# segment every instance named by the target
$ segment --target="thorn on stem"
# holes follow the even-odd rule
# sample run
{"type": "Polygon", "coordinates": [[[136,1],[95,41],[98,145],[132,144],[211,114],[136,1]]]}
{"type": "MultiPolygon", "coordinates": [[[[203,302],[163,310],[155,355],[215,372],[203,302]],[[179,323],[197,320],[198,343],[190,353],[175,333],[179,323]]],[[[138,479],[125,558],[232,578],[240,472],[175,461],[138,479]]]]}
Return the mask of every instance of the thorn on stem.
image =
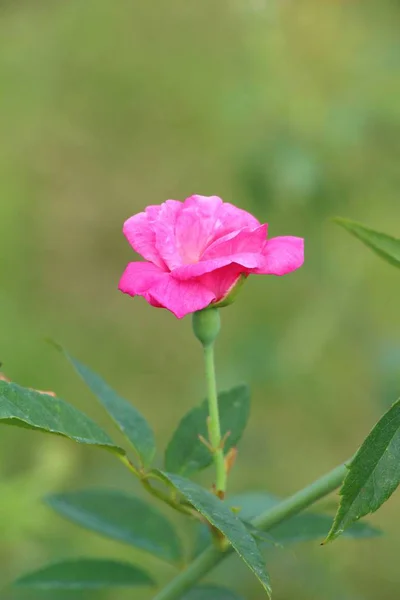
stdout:
{"type": "Polygon", "coordinates": [[[209,441],[208,441],[200,434],[198,434],[198,437],[201,443],[205,445],[210,452],[213,453],[215,452],[215,450],[212,446],[209,441]]]}
{"type": "Polygon", "coordinates": [[[231,432],[229,431],[225,433],[221,440],[219,448],[223,450],[225,445],[226,441],[231,434],[231,432]]]}
{"type": "Polygon", "coordinates": [[[238,453],[238,449],[236,447],[232,447],[228,452],[225,457],[225,465],[226,473],[229,475],[234,466],[235,465],[238,453]]]}

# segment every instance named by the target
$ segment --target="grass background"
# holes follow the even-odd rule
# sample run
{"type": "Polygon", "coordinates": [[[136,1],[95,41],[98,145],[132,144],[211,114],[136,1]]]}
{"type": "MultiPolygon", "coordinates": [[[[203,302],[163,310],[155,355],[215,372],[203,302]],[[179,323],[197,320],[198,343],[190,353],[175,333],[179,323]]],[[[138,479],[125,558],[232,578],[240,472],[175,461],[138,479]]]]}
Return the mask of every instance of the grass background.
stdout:
{"type": "MultiPolygon", "coordinates": [[[[220,388],[247,380],[252,386],[253,412],[231,483],[231,490],[266,489],[282,495],[291,493],[351,455],[387,406],[400,395],[400,275],[330,221],[338,214],[399,236],[399,169],[400,92],[398,26],[399,7],[390,1],[246,0],[144,2],[95,0],[61,2],[9,0],[0,4],[0,311],[0,355],[5,373],[23,385],[54,390],[108,428],[107,418],[62,360],[42,339],[50,335],[99,372],[147,416],[157,432],[160,454],[182,414],[205,395],[201,359],[188,318],[183,320],[117,293],[118,278],[133,254],[121,234],[122,221],[147,205],[194,194],[217,194],[269,222],[271,235],[299,235],[306,238],[306,263],[302,270],[286,278],[256,277],[249,279],[235,304],[223,312],[223,329],[217,353],[220,388]]],[[[4,585],[22,573],[55,559],[82,555],[123,557],[141,562],[166,582],[174,573],[152,559],[69,525],[43,506],[42,497],[50,492],[103,486],[141,492],[111,455],[47,436],[5,427],[0,429],[0,584],[4,585]]],[[[385,537],[372,541],[339,540],[325,549],[309,543],[276,551],[268,558],[276,600],[397,600],[399,587],[399,495],[395,496],[370,520],[385,530],[385,537]]],[[[248,599],[260,599],[262,591],[244,567],[230,561],[213,575],[213,580],[227,581],[248,599]]],[[[57,594],[60,599],[150,599],[145,591],[57,594]]],[[[37,599],[47,596],[4,590],[3,600],[37,599]]]]}

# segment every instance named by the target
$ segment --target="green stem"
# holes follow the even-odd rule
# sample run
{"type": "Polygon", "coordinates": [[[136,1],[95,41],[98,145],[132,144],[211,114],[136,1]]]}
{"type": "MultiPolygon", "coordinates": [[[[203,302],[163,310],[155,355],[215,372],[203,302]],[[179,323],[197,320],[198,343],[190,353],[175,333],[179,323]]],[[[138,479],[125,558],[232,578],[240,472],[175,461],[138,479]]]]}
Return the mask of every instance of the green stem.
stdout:
{"type": "Polygon", "coordinates": [[[209,419],[208,423],[209,429],[210,442],[212,446],[214,461],[216,469],[216,490],[223,498],[226,490],[227,478],[227,474],[225,466],[224,455],[222,444],[217,391],[214,358],[214,343],[204,347],[204,351],[205,369],[208,393],[209,419]]]}
{"type": "MultiPolygon", "coordinates": [[[[320,478],[305,488],[284,500],[274,507],[266,511],[252,521],[252,525],[262,530],[267,531],[285,520],[307,508],[336,489],[340,486],[347,472],[347,466],[341,465],[320,478]]],[[[186,570],[173,579],[153,600],[178,600],[184,593],[195,585],[204,576],[233,551],[229,547],[224,553],[214,546],[210,546],[192,562],[186,570]]]]}

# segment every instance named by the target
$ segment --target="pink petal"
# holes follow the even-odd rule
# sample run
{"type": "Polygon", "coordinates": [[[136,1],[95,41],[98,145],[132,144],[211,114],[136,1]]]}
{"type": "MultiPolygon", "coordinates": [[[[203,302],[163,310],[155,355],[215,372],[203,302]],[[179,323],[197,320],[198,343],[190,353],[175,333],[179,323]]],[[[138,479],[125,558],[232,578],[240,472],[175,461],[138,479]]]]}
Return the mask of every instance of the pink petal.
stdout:
{"type": "Polygon", "coordinates": [[[176,244],[175,231],[177,218],[183,207],[183,203],[175,200],[168,200],[161,205],[154,226],[157,251],[169,269],[174,267],[172,266],[183,264],[176,244]]]}
{"type": "Polygon", "coordinates": [[[119,283],[119,290],[132,296],[145,294],[153,284],[163,279],[166,273],[161,269],[155,265],[149,262],[130,262],[124,272],[119,283]]]}
{"type": "Polygon", "coordinates": [[[178,318],[182,318],[186,315],[202,309],[206,307],[215,300],[216,296],[212,291],[197,281],[179,281],[175,279],[169,274],[165,274],[163,280],[156,283],[149,291],[149,295],[152,301],[169,310],[178,318]]]}
{"type": "Polygon", "coordinates": [[[156,238],[154,230],[154,224],[161,207],[157,206],[149,206],[146,210],[133,216],[126,221],[123,228],[123,232],[133,249],[145,259],[165,269],[165,264],[156,248],[156,238]]]}
{"type": "Polygon", "coordinates": [[[261,255],[253,253],[242,253],[225,257],[214,258],[196,263],[179,267],[171,272],[171,276],[177,280],[186,281],[195,277],[199,277],[203,275],[232,264],[236,264],[242,267],[242,271],[247,272],[251,272],[259,266],[262,259],[261,255]]]}
{"type": "Polygon", "coordinates": [[[243,268],[235,264],[232,264],[201,276],[198,280],[200,282],[214,293],[216,298],[216,303],[226,297],[238,281],[243,273],[243,268]]]}
{"type": "Polygon", "coordinates": [[[178,216],[176,223],[175,234],[176,245],[180,258],[180,264],[169,265],[171,269],[181,265],[190,264],[197,262],[207,246],[215,235],[217,219],[216,215],[219,209],[222,204],[222,200],[216,196],[207,197],[195,195],[185,200],[182,210],[178,216]]]}
{"type": "Polygon", "coordinates": [[[261,223],[252,215],[246,211],[226,202],[221,205],[216,215],[218,224],[219,224],[216,239],[233,231],[237,231],[244,228],[256,229],[261,223]]]}
{"type": "Polygon", "coordinates": [[[286,237],[279,237],[273,238],[267,241],[263,254],[263,263],[251,272],[261,274],[271,274],[281,276],[289,273],[301,267],[304,261],[304,240],[301,238],[288,236],[286,237]]]}
{"type": "Polygon", "coordinates": [[[265,224],[253,229],[246,228],[236,232],[228,234],[218,239],[208,247],[202,256],[200,260],[206,260],[213,258],[224,256],[231,256],[242,253],[250,253],[261,254],[265,245],[267,234],[267,225],[265,224]]]}
{"type": "Polygon", "coordinates": [[[240,229],[247,228],[254,229],[259,226],[259,222],[252,215],[228,203],[224,203],[218,196],[207,196],[193,195],[182,203],[174,200],[168,200],[161,205],[155,218],[150,225],[155,234],[155,246],[158,254],[170,270],[189,264],[197,263],[205,250],[220,238],[228,234],[235,235],[240,229]]]}
{"type": "Polygon", "coordinates": [[[119,283],[119,289],[123,292],[132,296],[143,296],[152,306],[165,308],[171,311],[179,318],[200,309],[204,308],[214,301],[216,297],[213,291],[204,286],[201,282],[195,281],[183,282],[176,280],[168,273],[148,262],[132,262],[127,267],[119,283]]]}
{"type": "Polygon", "coordinates": [[[243,267],[242,271],[258,268],[263,260],[262,252],[266,242],[266,225],[262,225],[253,230],[248,229],[229,234],[214,242],[204,253],[200,261],[193,264],[184,265],[173,270],[172,274],[176,279],[185,280],[203,275],[231,264],[239,265],[243,267]]]}

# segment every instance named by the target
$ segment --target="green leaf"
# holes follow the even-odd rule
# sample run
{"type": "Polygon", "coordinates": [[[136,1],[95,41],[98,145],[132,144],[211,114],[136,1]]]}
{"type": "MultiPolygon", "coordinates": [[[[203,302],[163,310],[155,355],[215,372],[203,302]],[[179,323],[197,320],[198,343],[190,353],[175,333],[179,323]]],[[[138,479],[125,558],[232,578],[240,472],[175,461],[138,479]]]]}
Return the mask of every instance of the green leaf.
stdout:
{"type": "Polygon", "coordinates": [[[334,221],[340,225],[360,240],[379,255],[391,264],[400,268],[400,239],[388,235],[369,228],[359,223],[349,220],[341,218],[336,218],[334,221]]]}
{"type": "Polygon", "coordinates": [[[115,445],[106,433],[88,417],[73,406],[58,398],[11,383],[0,381],[0,422],[6,424],[38,430],[63,436],[80,443],[93,445],[105,448],[119,454],[124,455],[124,450],[115,445]]]}
{"type": "MultiPolygon", "coordinates": [[[[318,513],[305,512],[294,516],[269,530],[265,541],[277,545],[325,539],[331,525],[331,516],[318,513]]],[[[235,514],[248,526],[249,522],[264,512],[279,504],[279,498],[267,492],[247,492],[230,497],[226,502],[235,511],[241,510],[235,514]]],[[[366,523],[354,523],[345,533],[345,537],[358,539],[380,536],[382,532],[366,523]]],[[[207,526],[200,525],[195,543],[194,557],[196,556],[213,542],[207,526]]],[[[249,530],[256,538],[257,530],[252,531],[251,526],[249,530]]],[[[263,537],[267,534],[260,532],[263,537]]]]}
{"type": "MultiPolygon", "coordinates": [[[[208,414],[208,404],[206,399],[201,405],[192,409],[183,417],[166,450],[165,459],[165,467],[167,471],[185,475],[204,469],[212,463],[212,456],[210,450],[200,441],[199,435],[208,440],[207,422],[208,414]]],[[[244,431],[248,420],[250,409],[250,395],[249,388],[245,385],[240,385],[226,392],[222,392],[218,396],[221,430],[223,436],[230,432],[224,446],[225,453],[237,445],[244,431]]]]}
{"type": "Polygon", "coordinates": [[[179,598],[179,600],[243,600],[243,598],[234,592],[228,589],[217,586],[209,585],[204,585],[192,589],[182,597],[179,598]]]}
{"type": "Polygon", "coordinates": [[[59,345],[52,342],[66,357],[92,392],[98,399],[103,406],[133,447],[144,467],[150,466],[155,454],[156,448],[154,434],[148,422],[132,404],[120,396],[97,374],[69,354],[59,345]]]}
{"type": "Polygon", "coordinates": [[[340,505],[333,524],[326,541],[330,541],[336,538],[350,525],[360,518],[375,511],[388,499],[398,486],[400,482],[400,401],[399,399],[375,426],[364,442],[352,461],[340,492],[341,498],[340,505]]]}
{"type": "Polygon", "coordinates": [[[91,490],[50,496],[46,498],[46,502],[58,513],[81,526],[112,539],[120,541],[148,552],[162,559],[172,562],[180,561],[182,554],[180,541],[170,523],[160,512],[144,501],[117,491],[97,490],[91,490]]]}
{"type": "Polygon", "coordinates": [[[230,509],[225,502],[223,502],[209,492],[193,482],[178,475],[162,472],[159,474],[172,484],[193,506],[202,515],[225,536],[237,553],[243,560],[259,580],[270,597],[271,593],[270,579],[266,570],[263,557],[254,539],[243,523],[230,509]]]}
{"type": "Polygon", "coordinates": [[[151,586],[156,583],[145,571],[131,564],[109,560],[85,559],[65,561],[50,565],[16,580],[15,585],[46,590],[71,590],[98,589],[112,587],[151,586]]]}

